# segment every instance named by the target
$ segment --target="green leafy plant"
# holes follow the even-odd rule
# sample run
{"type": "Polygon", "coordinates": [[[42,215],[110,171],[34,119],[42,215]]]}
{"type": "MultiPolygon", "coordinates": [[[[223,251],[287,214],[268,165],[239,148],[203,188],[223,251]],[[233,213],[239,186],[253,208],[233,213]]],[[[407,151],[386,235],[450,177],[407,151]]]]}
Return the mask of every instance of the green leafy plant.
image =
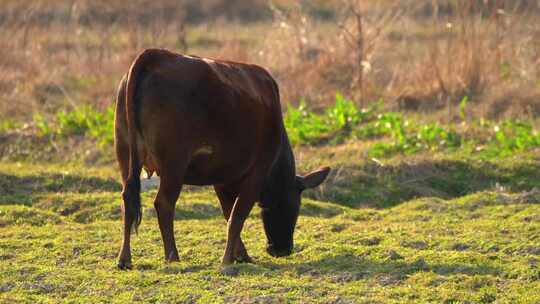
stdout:
{"type": "Polygon", "coordinates": [[[436,123],[432,123],[421,126],[418,130],[416,134],[417,145],[418,145],[422,148],[433,150],[440,148],[458,148],[461,144],[461,136],[452,128],[446,128],[436,123]]]}
{"type": "Polygon", "coordinates": [[[533,129],[531,123],[522,121],[507,120],[498,125],[493,126],[493,138],[488,144],[488,148],[486,149],[486,153],[504,156],[509,155],[517,151],[522,151],[540,146],[540,136],[537,131],[533,129]]]}
{"type": "Polygon", "coordinates": [[[87,107],[83,107],[73,111],[69,112],[61,111],[56,115],[57,127],[56,133],[62,136],[77,135],[84,135],[88,129],[88,125],[89,121],[92,117],[94,111],[87,107]]]}
{"type": "Polygon", "coordinates": [[[329,141],[333,143],[341,142],[350,135],[352,129],[362,120],[370,116],[373,112],[373,108],[358,110],[353,101],[347,99],[337,92],[335,102],[332,106],[327,108],[323,114],[317,114],[307,109],[305,101],[302,99],[298,107],[289,106],[285,115],[284,120],[290,141],[294,144],[316,144],[325,141],[329,141]]]}
{"type": "Polygon", "coordinates": [[[446,128],[436,123],[417,126],[411,126],[408,121],[404,121],[399,113],[384,113],[379,116],[377,121],[364,128],[360,129],[358,134],[366,136],[390,136],[390,142],[379,142],[375,144],[369,152],[370,155],[378,157],[400,152],[410,154],[422,150],[434,150],[448,148],[456,148],[461,146],[461,136],[452,128],[446,128]]]}
{"type": "Polygon", "coordinates": [[[460,107],[459,105],[460,111],[460,116],[463,121],[465,121],[466,117],[466,112],[465,112],[467,104],[468,104],[469,99],[467,95],[465,95],[460,102],[460,107]]]}
{"type": "Polygon", "coordinates": [[[304,143],[313,144],[319,141],[324,136],[322,135],[329,133],[330,127],[324,122],[323,117],[307,110],[306,105],[304,100],[302,100],[297,108],[293,106],[289,106],[286,114],[284,118],[284,122],[287,129],[290,141],[294,144],[304,143]]]}
{"type": "Polygon", "coordinates": [[[401,113],[391,112],[386,113],[378,114],[376,119],[367,124],[361,125],[354,133],[356,137],[360,139],[365,138],[372,138],[379,137],[387,135],[398,136],[402,135],[403,129],[402,125],[403,121],[401,113]]]}
{"type": "Polygon", "coordinates": [[[337,93],[334,105],[326,109],[325,116],[326,120],[330,125],[332,129],[336,130],[344,128],[349,128],[354,125],[357,124],[360,119],[359,112],[357,108],[354,103],[350,100],[345,99],[340,93],[337,93]]]}
{"type": "Polygon", "coordinates": [[[2,121],[0,121],[0,133],[3,133],[9,131],[14,130],[20,127],[21,127],[21,123],[20,123],[17,121],[10,119],[6,119],[2,121]]]}
{"type": "Polygon", "coordinates": [[[37,129],[38,129],[38,134],[42,136],[47,136],[52,134],[53,133],[52,128],[48,121],[41,115],[41,114],[37,113],[33,115],[33,120],[37,129]]]}
{"type": "Polygon", "coordinates": [[[72,136],[88,136],[95,139],[101,144],[112,143],[114,134],[114,107],[109,107],[103,112],[98,111],[91,107],[87,106],[83,106],[73,111],[60,111],[52,119],[48,120],[39,114],[35,114],[33,119],[40,136],[57,136],[65,138],[72,136]]]}
{"type": "Polygon", "coordinates": [[[101,113],[99,112],[95,113],[94,119],[88,120],[88,131],[91,136],[99,140],[99,142],[103,144],[112,143],[114,140],[114,116],[115,112],[113,107],[108,107],[105,112],[101,113]]]}
{"type": "MultiPolygon", "coordinates": [[[[469,153],[477,153],[482,157],[492,157],[512,155],[514,153],[540,147],[540,136],[530,121],[507,120],[500,123],[483,119],[471,123],[466,130],[457,131],[455,125],[446,125],[435,122],[421,123],[406,119],[400,112],[379,112],[381,101],[372,104],[364,109],[359,109],[354,102],[337,93],[334,103],[319,114],[308,109],[305,101],[301,100],[297,107],[289,106],[284,116],[284,122],[291,144],[298,145],[337,144],[349,139],[362,140],[376,140],[367,152],[371,156],[376,157],[389,156],[397,153],[410,154],[422,151],[439,151],[450,149],[466,148],[469,153]]],[[[34,115],[33,120],[39,135],[63,138],[74,136],[84,136],[95,139],[99,143],[103,145],[112,143],[114,139],[114,108],[110,107],[101,112],[87,105],[71,111],[61,111],[49,119],[39,114],[34,115]]],[[[461,119],[465,120],[465,110],[469,100],[465,95],[459,105],[461,119]]],[[[0,130],[10,128],[11,124],[3,123],[0,130]]]]}

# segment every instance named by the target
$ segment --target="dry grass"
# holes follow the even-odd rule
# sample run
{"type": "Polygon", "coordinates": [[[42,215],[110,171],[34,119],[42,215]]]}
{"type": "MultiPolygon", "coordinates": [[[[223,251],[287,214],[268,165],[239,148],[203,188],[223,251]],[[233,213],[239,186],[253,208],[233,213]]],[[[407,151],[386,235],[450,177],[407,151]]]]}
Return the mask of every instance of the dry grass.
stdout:
{"type": "Polygon", "coordinates": [[[29,120],[34,112],[51,113],[59,109],[89,103],[103,109],[113,101],[117,82],[137,52],[146,47],[165,47],[182,52],[258,63],[271,69],[280,83],[284,101],[297,103],[302,97],[315,108],[333,100],[336,91],[341,91],[363,104],[383,97],[388,108],[429,112],[452,121],[458,114],[457,103],[465,96],[469,96],[471,116],[497,118],[511,116],[536,115],[540,113],[540,28],[537,1],[490,1],[488,6],[468,1],[377,1],[367,3],[354,1],[273,1],[273,6],[268,6],[266,1],[158,1],[137,0],[126,4],[107,1],[58,1],[48,0],[22,4],[18,1],[3,1],[0,16],[0,35],[10,38],[0,40],[0,119],[29,120]]]}

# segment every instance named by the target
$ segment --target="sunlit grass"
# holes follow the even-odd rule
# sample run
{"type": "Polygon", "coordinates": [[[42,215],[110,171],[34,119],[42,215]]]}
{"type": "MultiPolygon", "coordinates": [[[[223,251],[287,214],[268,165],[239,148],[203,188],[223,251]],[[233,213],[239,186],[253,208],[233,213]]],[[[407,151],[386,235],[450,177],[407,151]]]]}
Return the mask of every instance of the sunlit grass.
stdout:
{"type": "MultiPolygon", "coordinates": [[[[349,188],[373,191],[395,187],[432,187],[433,193],[414,200],[404,190],[386,198],[394,201],[391,205],[356,206],[354,193],[334,200],[332,195],[346,188],[332,174],[323,192],[313,191],[306,196],[320,199],[304,199],[295,240],[295,249],[291,257],[276,259],[265,254],[265,237],[256,207],[248,220],[242,237],[256,264],[236,266],[238,273],[228,277],[220,272],[220,259],[225,246],[226,228],[217,200],[210,188],[187,187],[177,205],[175,227],[181,262],[172,264],[163,263],[162,244],[152,203],[156,190],[143,193],[144,217],[139,233],[133,237],[134,271],[118,271],[115,264],[121,238],[119,185],[116,181],[114,168],[87,167],[78,165],[11,163],[0,163],[0,299],[5,302],[20,301],[28,303],[65,301],[90,303],[134,301],[162,303],[191,302],[203,303],[210,302],[375,302],[388,303],[417,302],[532,303],[540,301],[540,282],[538,234],[540,230],[540,194],[534,188],[534,177],[524,168],[538,165],[525,155],[522,160],[508,159],[513,165],[487,165],[491,172],[486,171],[471,189],[459,184],[460,176],[476,166],[472,160],[463,160],[466,165],[455,167],[451,160],[433,160],[432,166],[444,166],[454,174],[429,177],[440,180],[440,186],[427,180],[408,185],[400,179],[400,171],[386,170],[387,178],[369,186],[366,180],[342,173],[349,188]],[[456,191],[453,199],[443,194],[439,198],[436,191],[456,191]],[[507,194],[504,186],[515,190],[518,194],[507,194]],[[499,186],[488,184],[501,181],[499,186]],[[484,182],[488,187],[479,187],[484,182]]],[[[305,151],[313,160],[302,165],[310,168],[311,162],[324,161],[325,155],[305,151]]],[[[385,166],[402,166],[412,160],[390,159],[385,166]]],[[[385,193],[381,193],[368,200],[384,199],[385,193]]],[[[335,151],[335,156],[341,157],[343,152],[335,151]]],[[[342,164],[354,162],[341,159],[342,164]]]]}

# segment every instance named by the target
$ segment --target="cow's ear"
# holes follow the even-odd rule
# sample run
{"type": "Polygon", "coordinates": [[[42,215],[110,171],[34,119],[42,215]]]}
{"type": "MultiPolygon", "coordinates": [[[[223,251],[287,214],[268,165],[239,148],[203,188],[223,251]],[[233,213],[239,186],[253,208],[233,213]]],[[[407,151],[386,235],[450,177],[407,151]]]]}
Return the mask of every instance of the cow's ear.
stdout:
{"type": "Polygon", "coordinates": [[[314,188],[320,185],[327,177],[330,171],[330,167],[325,167],[307,174],[303,176],[296,176],[296,180],[297,186],[301,191],[306,189],[313,188],[314,188]]]}

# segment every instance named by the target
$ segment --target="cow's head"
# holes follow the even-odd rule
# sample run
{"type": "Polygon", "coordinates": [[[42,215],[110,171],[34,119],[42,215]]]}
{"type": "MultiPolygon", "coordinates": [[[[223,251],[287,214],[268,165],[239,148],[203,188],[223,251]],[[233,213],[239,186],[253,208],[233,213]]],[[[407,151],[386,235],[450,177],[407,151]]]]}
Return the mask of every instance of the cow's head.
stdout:
{"type": "Polygon", "coordinates": [[[267,252],[274,257],[288,256],[292,253],[293,245],[293,235],[299,213],[301,198],[301,194],[303,190],[319,186],[326,178],[331,169],[326,167],[302,176],[296,176],[293,183],[287,183],[288,185],[278,193],[274,192],[272,204],[263,208],[262,213],[262,217],[265,231],[268,241],[267,252]]]}

